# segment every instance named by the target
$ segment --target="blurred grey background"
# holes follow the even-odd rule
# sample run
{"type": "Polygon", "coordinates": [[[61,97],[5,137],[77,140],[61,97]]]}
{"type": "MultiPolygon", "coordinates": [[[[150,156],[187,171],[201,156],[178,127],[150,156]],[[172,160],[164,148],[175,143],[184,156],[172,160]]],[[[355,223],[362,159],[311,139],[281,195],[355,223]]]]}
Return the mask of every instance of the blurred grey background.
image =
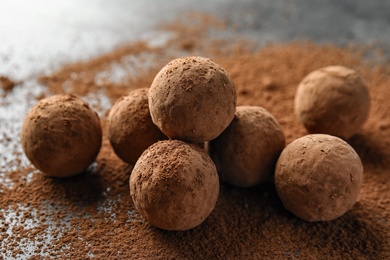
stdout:
{"type": "Polygon", "coordinates": [[[0,75],[7,75],[16,80],[25,79],[50,68],[55,68],[66,62],[70,62],[90,57],[111,49],[123,43],[140,39],[150,40],[159,37],[154,27],[163,22],[171,21],[186,12],[206,12],[226,20],[230,24],[237,25],[237,33],[263,44],[267,42],[284,42],[299,39],[308,39],[318,42],[344,45],[352,43],[357,44],[374,44],[388,51],[390,43],[390,1],[380,0],[367,1],[361,0],[328,1],[314,0],[193,0],[184,1],[176,0],[167,1],[145,0],[117,0],[113,1],[103,0],[69,0],[65,1],[39,0],[0,0],[0,75]]]}

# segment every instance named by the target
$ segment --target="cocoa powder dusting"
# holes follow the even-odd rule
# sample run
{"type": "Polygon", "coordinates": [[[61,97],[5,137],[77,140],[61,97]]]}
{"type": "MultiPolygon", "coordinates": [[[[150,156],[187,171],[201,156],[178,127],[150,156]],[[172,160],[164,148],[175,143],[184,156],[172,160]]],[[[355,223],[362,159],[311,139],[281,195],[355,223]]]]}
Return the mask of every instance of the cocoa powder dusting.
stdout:
{"type": "Polygon", "coordinates": [[[4,92],[3,95],[5,95],[9,92],[15,87],[16,83],[12,80],[9,78],[5,76],[0,76],[0,87],[3,91],[4,92]]]}
{"type": "Polygon", "coordinates": [[[372,107],[369,118],[361,132],[349,141],[361,157],[364,165],[364,178],[359,201],[343,216],[333,221],[313,223],[305,222],[284,209],[272,182],[251,188],[238,188],[222,183],[216,207],[209,217],[199,227],[183,232],[164,231],[147,224],[134,207],[129,192],[129,178],[133,166],[122,162],[114,153],[107,138],[105,121],[109,107],[101,103],[103,135],[102,148],[95,163],[83,174],[67,179],[48,178],[31,167],[23,166],[20,153],[13,165],[20,165],[15,168],[2,167],[0,190],[0,252],[4,257],[13,258],[26,256],[34,259],[49,258],[86,259],[94,257],[98,259],[228,259],[268,258],[272,259],[291,258],[314,259],[318,258],[335,259],[385,259],[390,257],[390,102],[390,76],[388,64],[377,64],[364,59],[367,49],[356,47],[341,47],[304,42],[296,42],[253,47],[244,41],[225,39],[210,40],[209,30],[228,30],[223,24],[199,15],[192,18],[200,20],[187,28],[166,25],[162,30],[169,30],[176,35],[162,46],[152,47],[144,42],[133,43],[88,61],[69,65],[52,74],[42,76],[40,80],[52,94],[71,93],[84,97],[91,95],[107,96],[112,104],[118,98],[136,88],[149,87],[159,69],[173,58],[188,55],[199,55],[212,58],[230,74],[235,83],[238,97],[237,105],[256,105],[264,107],[279,121],[286,137],[287,144],[308,133],[295,117],[293,110],[294,95],[299,82],[311,71],[330,65],[342,65],[358,71],[369,87],[372,107]],[[112,78],[113,70],[125,71],[121,78],[112,78]]]}

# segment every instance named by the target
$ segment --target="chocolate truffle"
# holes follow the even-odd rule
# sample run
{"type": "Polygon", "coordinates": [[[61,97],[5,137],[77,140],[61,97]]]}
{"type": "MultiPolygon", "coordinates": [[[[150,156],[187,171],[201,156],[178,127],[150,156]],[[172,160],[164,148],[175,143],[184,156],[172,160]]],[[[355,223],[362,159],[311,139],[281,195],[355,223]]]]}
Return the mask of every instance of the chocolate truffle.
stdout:
{"type": "Polygon", "coordinates": [[[363,176],[363,167],[359,157],[352,147],[340,138],[323,134],[312,134],[300,138],[294,141],[283,150],[277,162],[275,174],[275,183],[279,196],[283,203],[284,207],[297,216],[307,221],[324,221],[336,219],[348,211],[354,204],[357,200],[360,192],[363,176]]]}
{"type": "Polygon", "coordinates": [[[276,162],[285,145],[285,138],[282,129],[276,120],[268,111],[261,107],[255,106],[241,106],[237,108],[234,119],[225,131],[215,139],[209,142],[209,154],[215,163],[221,179],[235,186],[247,187],[257,185],[271,178],[274,172],[276,162]]]}
{"type": "Polygon", "coordinates": [[[370,99],[368,90],[365,84],[357,72],[348,68],[341,66],[328,66],[312,72],[304,78],[298,87],[295,98],[295,114],[305,127],[311,133],[322,133],[337,136],[346,139],[357,133],[368,116],[370,107],[370,99]]]}
{"type": "Polygon", "coordinates": [[[108,131],[108,138],[116,154],[124,161],[131,164],[135,164],[140,155],[151,145],[156,142],[167,138],[152,121],[149,110],[148,101],[148,88],[141,88],[132,91],[127,95],[122,97],[114,104],[109,113],[107,125],[108,131]]]}
{"type": "Polygon", "coordinates": [[[209,215],[215,207],[219,192],[219,180],[215,165],[207,154],[195,144],[188,144],[178,140],[166,140],[157,142],[148,148],[141,156],[135,165],[130,178],[130,193],[137,211],[151,224],[159,228],[167,230],[185,230],[193,228],[201,224],[209,215]]]}
{"type": "Polygon", "coordinates": [[[236,102],[236,96],[235,85],[227,72],[211,59],[200,57],[185,57],[176,59],[167,64],[156,76],[149,90],[149,106],[153,122],[171,139],[178,139],[196,143],[202,143],[216,138],[230,123],[234,117],[236,102]]]}
{"type": "Polygon", "coordinates": [[[76,96],[68,94],[52,96],[41,100],[30,110],[24,120],[21,133],[21,143],[24,151],[27,157],[34,166],[48,176],[59,177],[69,177],[83,172],[95,159],[100,149],[102,140],[102,131],[98,115],[90,108],[88,104],[76,96]]]}

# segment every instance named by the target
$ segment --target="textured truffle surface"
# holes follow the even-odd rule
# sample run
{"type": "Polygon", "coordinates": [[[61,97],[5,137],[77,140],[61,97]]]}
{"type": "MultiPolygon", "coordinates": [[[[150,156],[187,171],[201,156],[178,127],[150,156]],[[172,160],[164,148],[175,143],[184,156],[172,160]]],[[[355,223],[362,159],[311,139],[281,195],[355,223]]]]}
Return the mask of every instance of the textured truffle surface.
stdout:
{"type": "Polygon", "coordinates": [[[88,167],[95,159],[100,149],[102,140],[102,131],[98,115],[90,108],[88,104],[79,98],[73,95],[66,94],[64,95],[57,95],[41,100],[29,111],[24,120],[21,133],[21,143],[27,157],[33,165],[47,175],[57,177],[68,177],[80,173],[88,167]]]}
{"type": "Polygon", "coordinates": [[[188,141],[195,143],[200,143],[214,139],[228,126],[234,117],[236,102],[236,95],[235,86],[228,73],[211,59],[200,57],[186,57],[173,60],[164,67],[156,76],[149,90],[149,106],[153,122],[170,138],[188,141]]]}
{"type": "Polygon", "coordinates": [[[130,193],[136,208],[145,219],[151,224],[162,229],[171,230],[186,230],[197,226],[205,220],[214,208],[219,194],[219,181],[217,172],[214,164],[208,155],[196,145],[191,145],[178,140],[167,140],[157,142],[148,148],[141,156],[135,165],[130,178],[130,193]]]}
{"type": "Polygon", "coordinates": [[[305,77],[301,82],[298,87],[295,98],[295,113],[298,118],[310,133],[322,133],[336,136],[347,139],[358,132],[368,116],[370,107],[370,99],[368,90],[365,84],[357,72],[342,66],[328,66],[312,72],[305,77]]]}
{"type": "Polygon", "coordinates": [[[255,106],[241,106],[237,108],[234,119],[226,130],[219,136],[215,139],[209,142],[209,152],[211,157],[215,163],[221,179],[233,185],[238,186],[247,187],[256,185],[269,179],[273,174],[276,162],[285,145],[285,138],[282,129],[273,116],[268,111],[261,107],[255,106]]]}
{"type": "Polygon", "coordinates": [[[363,167],[359,157],[352,147],[340,138],[328,135],[320,134],[312,134],[300,138],[294,141],[285,148],[281,154],[278,160],[275,173],[275,182],[278,193],[286,209],[287,209],[297,216],[308,221],[323,221],[332,220],[339,217],[348,211],[354,204],[357,200],[359,195],[363,177],[363,167]]]}
{"type": "Polygon", "coordinates": [[[122,97],[114,104],[109,113],[107,126],[108,130],[108,137],[113,148],[116,154],[124,161],[131,164],[134,164],[142,153],[145,150],[151,145],[156,142],[167,138],[152,121],[150,114],[148,103],[148,88],[141,88],[132,91],[127,95],[122,97]]]}

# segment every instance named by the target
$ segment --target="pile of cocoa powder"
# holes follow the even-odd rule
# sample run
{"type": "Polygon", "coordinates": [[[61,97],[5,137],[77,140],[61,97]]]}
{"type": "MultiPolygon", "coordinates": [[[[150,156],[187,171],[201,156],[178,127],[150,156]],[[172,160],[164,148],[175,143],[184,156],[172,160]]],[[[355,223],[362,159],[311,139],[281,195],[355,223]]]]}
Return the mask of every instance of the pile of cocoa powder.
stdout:
{"type": "MultiPolygon", "coordinates": [[[[168,259],[263,258],[278,259],[282,258],[383,259],[390,257],[390,102],[390,73],[388,64],[375,64],[364,59],[367,49],[358,47],[340,47],[303,42],[298,42],[260,46],[248,42],[229,39],[210,39],[210,30],[229,30],[219,22],[204,16],[194,16],[195,22],[186,26],[172,25],[161,28],[172,32],[174,37],[162,46],[152,47],[144,42],[132,43],[87,61],[68,65],[53,74],[41,76],[40,82],[46,86],[51,94],[70,92],[90,100],[97,96],[107,96],[111,103],[134,88],[149,87],[158,70],[174,57],[189,55],[199,55],[212,58],[229,72],[236,84],[238,96],[238,105],[259,105],[271,112],[282,126],[288,143],[306,133],[293,114],[293,100],[296,88],[301,79],[310,72],[323,66],[340,64],[358,71],[369,86],[372,102],[371,114],[363,130],[349,141],[361,157],[364,164],[364,180],[359,202],[343,216],[333,221],[312,223],[306,222],[294,216],[283,208],[272,182],[251,188],[238,188],[222,183],[219,198],[215,209],[203,224],[191,230],[180,232],[163,231],[148,224],[135,210],[129,194],[129,177],[133,167],[118,159],[110,146],[105,131],[102,148],[96,162],[84,174],[66,179],[47,178],[31,167],[25,167],[20,163],[18,169],[4,167],[0,187],[0,254],[4,257],[46,257],[76,259],[80,258],[115,259],[123,258],[134,259],[168,259]],[[114,69],[126,71],[119,79],[112,77],[114,69]]],[[[99,108],[104,129],[109,105],[96,102],[94,106],[99,108]]],[[[14,165],[23,160],[20,154],[14,165]]]]}

